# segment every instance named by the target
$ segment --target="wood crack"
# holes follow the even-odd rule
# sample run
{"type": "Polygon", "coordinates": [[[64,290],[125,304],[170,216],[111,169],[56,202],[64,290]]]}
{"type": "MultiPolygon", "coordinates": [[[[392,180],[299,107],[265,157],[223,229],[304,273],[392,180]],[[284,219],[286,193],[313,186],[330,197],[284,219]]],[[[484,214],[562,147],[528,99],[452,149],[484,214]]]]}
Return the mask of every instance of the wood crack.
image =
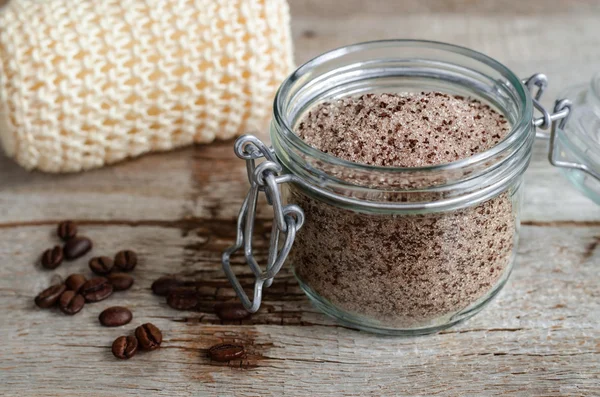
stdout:
{"type": "Polygon", "coordinates": [[[528,330],[530,330],[526,328],[492,328],[488,329],[477,329],[455,330],[448,330],[439,332],[439,334],[458,334],[474,332],[514,332],[528,330]]]}
{"type": "Polygon", "coordinates": [[[91,345],[89,344],[80,344],[60,343],[56,343],[55,345],[59,346],[70,347],[77,347],[96,348],[106,350],[110,348],[106,346],[91,345]]]}
{"type": "Polygon", "coordinates": [[[322,363],[328,363],[339,364],[352,365],[361,364],[363,363],[357,362],[346,362],[333,360],[319,359],[313,359],[291,358],[280,358],[276,357],[262,356],[263,359],[268,360],[285,361],[300,362],[317,363],[321,364],[322,363]]]}
{"type": "Polygon", "coordinates": [[[600,221],[596,220],[583,221],[579,220],[561,220],[557,221],[522,221],[521,224],[522,226],[541,227],[600,227],[600,221]]]}
{"type": "MultiPolygon", "coordinates": [[[[145,226],[152,227],[159,227],[183,229],[192,228],[196,227],[200,224],[207,222],[235,222],[235,219],[216,219],[193,217],[186,217],[181,219],[169,220],[147,219],[140,220],[120,219],[71,219],[79,225],[102,226],[120,226],[141,227],[145,226]]],[[[54,220],[37,220],[0,223],[0,228],[6,229],[11,228],[37,226],[54,226],[63,220],[54,220]]]]}
{"type": "Polygon", "coordinates": [[[567,353],[553,353],[549,354],[529,353],[509,353],[505,352],[475,353],[463,354],[464,357],[471,356],[510,356],[517,357],[521,356],[530,357],[569,357],[573,356],[594,355],[600,354],[600,352],[592,351],[587,352],[567,353]]]}
{"type": "MultiPolygon", "coordinates": [[[[206,218],[190,216],[178,219],[169,220],[151,219],[142,219],[138,220],[124,219],[71,219],[81,225],[103,226],[158,227],[184,229],[197,227],[200,224],[208,222],[229,222],[235,224],[236,218],[220,218],[214,217],[206,218]]],[[[579,220],[561,220],[557,221],[522,221],[520,225],[535,227],[600,227],[600,220],[581,221],[579,220]]],[[[0,223],[0,229],[36,226],[54,226],[64,219],[49,219],[47,220],[39,220],[21,221],[0,223]]],[[[272,221],[269,217],[262,218],[259,216],[256,220],[263,221],[272,221]]]]}

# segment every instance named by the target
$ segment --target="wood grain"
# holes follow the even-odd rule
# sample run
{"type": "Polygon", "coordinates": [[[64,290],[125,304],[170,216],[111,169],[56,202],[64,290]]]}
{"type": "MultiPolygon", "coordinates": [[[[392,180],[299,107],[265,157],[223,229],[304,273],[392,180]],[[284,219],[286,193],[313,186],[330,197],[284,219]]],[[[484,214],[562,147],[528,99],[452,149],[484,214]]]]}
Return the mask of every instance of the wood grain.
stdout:
{"type": "MultiPolygon", "coordinates": [[[[220,254],[234,239],[235,217],[247,188],[244,165],[233,156],[232,141],[156,155],[83,174],[61,176],[27,173],[0,155],[0,336],[0,396],[257,396],[395,395],[486,396],[507,395],[600,396],[600,286],[597,275],[600,262],[600,208],[575,190],[545,159],[545,143],[536,144],[531,166],[527,173],[520,245],[516,267],[506,288],[486,310],[464,324],[433,336],[414,338],[386,338],[346,329],[313,309],[286,267],[266,294],[262,310],[244,322],[223,323],[214,315],[211,305],[234,296],[220,268],[220,254]],[[141,261],[134,272],[135,286],[102,302],[88,305],[74,317],[35,308],[32,298],[55,277],[77,272],[89,273],[86,260],[92,255],[113,254],[124,247],[137,250],[141,261]],[[93,238],[96,248],[84,258],[48,272],[35,265],[42,250],[55,244],[55,222],[69,217],[80,222],[81,233],[93,238]],[[205,302],[198,311],[175,311],[150,292],[151,281],[168,272],[197,282],[205,302]],[[149,320],[164,330],[163,349],[141,354],[126,362],[114,360],[109,350],[112,340],[149,320]],[[205,354],[212,343],[236,341],[247,345],[247,358],[226,364],[211,362],[205,354]],[[135,317],[129,325],[114,329],[100,327],[96,316],[110,305],[130,306],[135,317]]],[[[336,46],[373,39],[397,37],[439,40],[464,45],[489,54],[524,76],[540,70],[550,77],[547,105],[568,84],[586,81],[600,64],[600,11],[595,0],[525,2],[450,0],[423,1],[291,0],[297,62],[302,62],[336,46]]],[[[256,232],[265,238],[270,226],[269,212],[262,206],[256,232]]],[[[234,266],[243,283],[251,283],[250,270],[236,257],[234,266]]],[[[267,256],[265,242],[257,238],[259,261],[267,256]]]]}

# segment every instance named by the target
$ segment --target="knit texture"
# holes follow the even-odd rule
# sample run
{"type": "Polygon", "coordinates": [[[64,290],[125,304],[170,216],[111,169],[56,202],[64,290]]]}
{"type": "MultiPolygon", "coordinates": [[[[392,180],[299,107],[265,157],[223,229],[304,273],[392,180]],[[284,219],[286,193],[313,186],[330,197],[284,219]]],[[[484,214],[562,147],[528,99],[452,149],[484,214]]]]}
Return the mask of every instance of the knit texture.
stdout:
{"type": "Polygon", "coordinates": [[[228,139],[245,132],[265,129],[271,113],[272,101],[277,88],[293,67],[288,3],[284,0],[105,0],[84,1],[62,0],[12,0],[0,13],[0,140],[6,153],[27,169],[38,169],[50,172],[71,172],[94,168],[148,152],[168,150],[193,143],[209,143],[216,139],[228,139]]]}

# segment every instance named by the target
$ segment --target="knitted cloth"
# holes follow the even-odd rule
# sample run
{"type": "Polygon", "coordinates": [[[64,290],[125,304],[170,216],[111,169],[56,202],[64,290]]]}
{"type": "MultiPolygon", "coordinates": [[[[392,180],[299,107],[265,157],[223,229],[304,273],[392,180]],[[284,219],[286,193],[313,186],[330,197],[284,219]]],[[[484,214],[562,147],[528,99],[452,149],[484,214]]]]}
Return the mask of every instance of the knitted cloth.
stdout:
{"type": "Polygon", "coordinates": [[[152,151],[163,151],[197,142],[207,143],[217,139],[228,139],[250,130],[264,129],[271,113],[272,101],[278,86],[292,69],[292,57],[287,0],[12,0],[0,13],[0,140],[7,154],[24,167],[51,172],[71,172],[93,168],[152,151]]]}

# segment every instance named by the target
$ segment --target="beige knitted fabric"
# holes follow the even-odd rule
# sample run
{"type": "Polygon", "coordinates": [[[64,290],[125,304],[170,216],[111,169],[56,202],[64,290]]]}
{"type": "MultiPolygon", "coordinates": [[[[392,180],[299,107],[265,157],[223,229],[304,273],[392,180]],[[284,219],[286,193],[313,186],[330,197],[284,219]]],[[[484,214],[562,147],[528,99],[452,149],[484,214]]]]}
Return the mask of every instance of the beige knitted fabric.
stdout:
{"type": "Polygon", "coordinates": [[[288,4],[283,0],[12,0],[0,13],[0,140],[7,154],[24,167],[52,172],[69,172],[93,168],[152,151],[163,151],[197,142],[207,143],[217,139],[228,139],[245,132],[266,128],[276,88],[292,69],[292,56],[288,4]]]}

